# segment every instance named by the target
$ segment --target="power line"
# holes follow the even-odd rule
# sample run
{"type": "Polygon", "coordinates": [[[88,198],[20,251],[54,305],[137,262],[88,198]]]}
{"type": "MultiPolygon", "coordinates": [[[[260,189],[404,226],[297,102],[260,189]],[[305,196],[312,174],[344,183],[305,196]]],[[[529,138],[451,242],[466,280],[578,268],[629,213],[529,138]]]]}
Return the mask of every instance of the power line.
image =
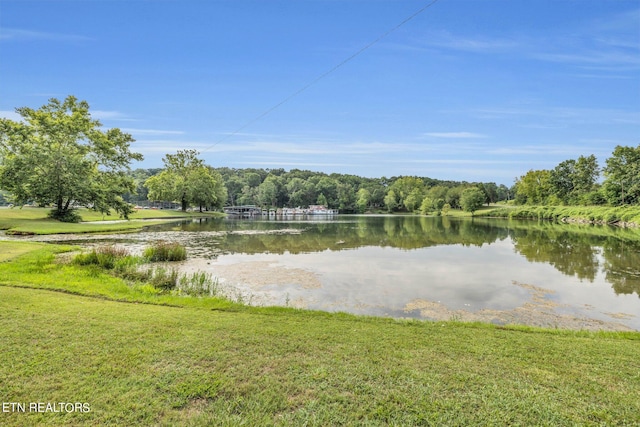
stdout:
{"type": "Polygon", "coordinates": [[[440,0],[433,0],[418,10],[398,24],[352,54],[330,69],[326,71],[299,89],[288,96],[259,115],[244,124],[232,132],[226,135],[219,140],[202,151],[207,151],[211,149],[245,129],[266,116],[281,106],[302,93],[352,60],[388,36],[419,15],[439,1],[440,0]]]}

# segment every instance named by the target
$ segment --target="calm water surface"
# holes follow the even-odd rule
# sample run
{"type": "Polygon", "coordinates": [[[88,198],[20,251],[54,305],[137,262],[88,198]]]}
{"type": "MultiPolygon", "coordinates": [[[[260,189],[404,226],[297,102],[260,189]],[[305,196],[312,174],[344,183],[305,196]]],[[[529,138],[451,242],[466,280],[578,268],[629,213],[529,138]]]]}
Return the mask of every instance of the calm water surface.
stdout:
{"type": "Polygon", "coordinates": [[[178,240],[188,246],[192,258],[180,267],[185,271],[204,270],[218,277],[224,285],[250,303],[284,305],[361,314],[432,319],[482,320],[500,324],[513,322],[544,326],[598,329],[640,329],[640,231],[606,227],[483,219],[401,216],[339,216],[332,219],[288,220],[241,220],[221,219],[197,220],[151,228],[144,234],[122,236],[130,245],[143,244],[139,240],[178,240]]]}

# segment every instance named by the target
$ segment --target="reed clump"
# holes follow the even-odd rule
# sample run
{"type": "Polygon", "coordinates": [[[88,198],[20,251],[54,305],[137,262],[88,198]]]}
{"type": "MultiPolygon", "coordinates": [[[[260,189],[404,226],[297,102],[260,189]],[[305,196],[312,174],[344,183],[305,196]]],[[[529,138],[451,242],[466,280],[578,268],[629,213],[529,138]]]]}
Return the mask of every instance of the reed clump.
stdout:
{"type": "Polygon", "coordinates": [[[110,271],[113,275],[131,282],[146,283],[161,291],[176,291],[181,295],[203,296],[207,295],[212,296],[216,295],[218,291],[217,281],[213,280],[209,274],[197,272],[190,275],[180,273],[174,268],[168,268],[164,266],[144,267],[148,262],[161,262],[180,261],[186,259],[186,247],[177,243],[159,242],[143,250],[143,257],[132,255],[124,248],[113,245],[95,247],[89,252],[77,255],[72,262],[77,265],[89,266],[110,271]]]}
{"type": "Polygon", "coordinates": [[[181,244],[173,242],[157,242],[143,251],[143,256],[152,262],[177,261],[185,260],[187,256],[186,248],[181,244]]]}
{"type": "Polygon", "coordinates": [[[120,247],[113,245],[109,245],[107,246],[100,246],[95,248],[90,252],[77,255],[73,260],[74,263],[78,265],[95,265],[111,271],[120,263],[126,259],[125,263],[131,263],[131,256],[125,248],[120,247]]]}

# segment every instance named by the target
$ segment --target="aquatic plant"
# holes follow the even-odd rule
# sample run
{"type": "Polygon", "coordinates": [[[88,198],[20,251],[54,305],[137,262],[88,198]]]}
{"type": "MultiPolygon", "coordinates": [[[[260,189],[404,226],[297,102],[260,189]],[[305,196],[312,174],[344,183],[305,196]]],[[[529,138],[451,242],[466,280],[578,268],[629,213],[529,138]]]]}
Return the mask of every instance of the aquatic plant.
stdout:
{"type": "Polygon", "coordinates": [[[113,269],[120,260],[130,256],[128,252],[125,248],[119,247],[112,245],[102,246],[94,248],[91,252],[77,255],[73,260],[73,263],[80,265],[96,265],[109,270],[113,269]]]}
{"type": "Polygon", "coordinates": [[[149,268],[146,272],[147,280],[151,285],[160,290],[167,291],[175,289],[178,283],[179,277],[179,272],[175,269],[167,269],[163,267],[158,267],[154,268],[149,268]]]}
{"type": "Polygon", "coordinates": [[[143,256],[153,262],[164,261],[180,261],[185,260],[187,256],[186,249],[183,245],[173,242],[166,242],[160,241],[145,249],[143,253],[143,256]]]}
{"type": "Polygon", "coordinates": [[[217,278],[213,278],[211,274],[203,272],[193,272],[195,273],[181,275],[178,281],[176,289],[179,295],[200,296],[218,296],[220,290],[217,278]]]}

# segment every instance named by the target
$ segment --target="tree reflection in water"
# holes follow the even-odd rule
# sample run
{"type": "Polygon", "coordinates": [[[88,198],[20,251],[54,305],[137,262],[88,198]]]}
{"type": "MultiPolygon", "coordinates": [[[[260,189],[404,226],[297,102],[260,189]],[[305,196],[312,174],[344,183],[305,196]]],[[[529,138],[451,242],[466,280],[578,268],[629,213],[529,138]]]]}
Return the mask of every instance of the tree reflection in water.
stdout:
{"type": "Polygon", "coordinates": [[[247,221],[220,219],[187,222],[181,226],[184,231],[223,231],[222,235],[215,240],[216,249],[222,253],[234,253],[255,254],[264,253],[281,254],[286,253],[295,254],[346,250],[369,246],[388,247],[409,250],[444,245],[480,246],[511,238],[515,251],[531,262],[548,264],[566,275],[593,282],[599,273],[603,273],[606,281],[611,285],[616,294],[640,294],[640,230],[601,226],[576,225],[529,221],[511,221],[502,219],[407,216],[370,216],[340,216],[333,220],[310,220],[288,221],[259,220],[247,221]],[[274,230],[286,230],[281,233],[273,233],[274,230]],[[286,232],[297,229],[298,233],[286,232]]]}

